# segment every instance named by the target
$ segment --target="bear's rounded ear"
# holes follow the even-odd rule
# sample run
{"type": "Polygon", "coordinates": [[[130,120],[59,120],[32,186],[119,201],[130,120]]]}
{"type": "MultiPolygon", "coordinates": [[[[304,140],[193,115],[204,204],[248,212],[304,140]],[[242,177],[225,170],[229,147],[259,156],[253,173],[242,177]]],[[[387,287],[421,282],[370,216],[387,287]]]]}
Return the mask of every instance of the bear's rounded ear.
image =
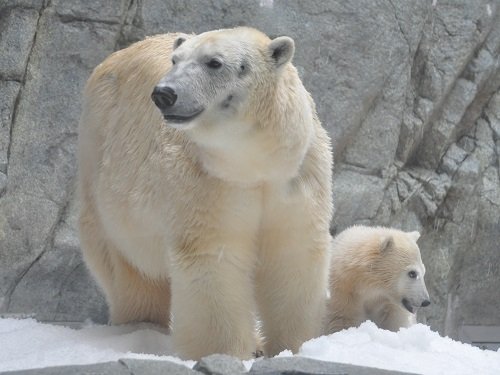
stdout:
{"type": "Polygon", "coordinates": [[[292,38],[284,36],[278,37],[272,40],[268,47],[269,53],[274,62],[276,67],[282,66],[291,60],[293,57],[295,49],[294,42],[292,38]]]}
{"type": "Polygon", "coordinates": [[[381,239],[380,246],[380,252],[383,253],[388,251],[394,247],[394,241],[391,235],[387,235],[386,237],[382,237],[381,239]]]}
{"type": "Polygon", "coordinates": [[[418,231],[414,231],[412,232],[408,232],[407,234],[413,241],[417,242],[417,241],[420,237],[420,233],[418,231]]]}
{"type": "Polygon", "coordinates": [[[173,50],[177,49],[177,48],[185,42],[189,37],[189,36],[185,34],[180,34],[175,40],[173,44],[173,50]]]}

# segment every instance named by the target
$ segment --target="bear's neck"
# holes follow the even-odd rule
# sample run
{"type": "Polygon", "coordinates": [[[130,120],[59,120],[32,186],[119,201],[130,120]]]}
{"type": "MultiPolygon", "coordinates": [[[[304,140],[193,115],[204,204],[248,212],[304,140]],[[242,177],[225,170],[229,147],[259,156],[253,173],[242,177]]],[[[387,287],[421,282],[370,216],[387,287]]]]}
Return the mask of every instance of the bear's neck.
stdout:
{"type": "Polygon", "coordinates": [[[225,137],[224,144],[196,144],[196,152],[200,163],[208,174],[228,182],[246,186],[250,186],[272,181],[288,180],[297,175],[303,156],[299,149],[286,151],[275,144],[276,140],[264,133],[250,131],[244,136],[225,137]]]}

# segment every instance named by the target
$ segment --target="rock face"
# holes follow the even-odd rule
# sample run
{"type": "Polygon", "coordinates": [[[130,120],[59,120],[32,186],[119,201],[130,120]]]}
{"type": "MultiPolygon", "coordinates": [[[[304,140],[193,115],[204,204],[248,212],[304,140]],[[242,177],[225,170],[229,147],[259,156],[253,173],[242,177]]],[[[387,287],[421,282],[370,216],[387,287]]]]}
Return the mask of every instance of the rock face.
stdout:
{"type": "Polygon", "coordinates": [[[389,225],[423,233],[419,243],[427,270],[426,278],[433,303],[419,318],[441,332],[456,338],[462,325],[500,325],[500,187],[499,176],[500,134],[500,1],[494,0],[421,1],[361,0],[355,2],[333,1],[214,0],[205,2],[149,0],[86,0],[1,0],[0,13],[0,314],[33,314],[40,320],[79,321],[89,318],[101,323],[107,320],[104,300],[86,271],[80,255],[75,223],[77,205],[74,201],[75,154],[82,88],[92,69],[110,53],[148,35],[171,31],[197,32],[246,24],[261,29],[270,36],[289,35],[295,39],[297,51],[294,62],[317,104],[321,120],[332,136],[335,155],[334,186],[335,216],[331,226],[333,234],[355,223],[389,225]]]}

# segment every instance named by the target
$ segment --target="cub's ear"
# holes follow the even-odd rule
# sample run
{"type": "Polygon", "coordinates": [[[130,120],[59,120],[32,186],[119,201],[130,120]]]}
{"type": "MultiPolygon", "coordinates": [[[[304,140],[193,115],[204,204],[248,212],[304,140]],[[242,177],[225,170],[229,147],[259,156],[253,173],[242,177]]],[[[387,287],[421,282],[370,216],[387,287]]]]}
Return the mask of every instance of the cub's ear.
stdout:
{"type": "Polygon", "coordinates": [[[417,242],[417,241],[420,237],[420,233],[418,231],[414,231],[412,232],[407,232],[407,234],[413,241],[417,242]]]}
{"type": "Polygon", "coordinates": [[[380,245],[380,252],[383,253],[384,253],[390,250],[394,247],[394,241],[392,236],[391,235],[387,235],[387,236],[381,238],[380,245]]]}
{"type": "Polygon", "coordinates": [[[173,50],[177,49],[180,45],[182,45],[185,41],[193,36],[194,35],[183,34],[179,34],[179,35],[175,40],[173,44],[173,50]]]}
{"type": "Polygon", "coordinates": [[[283,36],[282,37],[278,37],[272,40],[268,47],[269,53],[275,64],[277,68],[283,65],[292,60],[294,54],[295,48],[293,39],[289,37],[283,36]]]}

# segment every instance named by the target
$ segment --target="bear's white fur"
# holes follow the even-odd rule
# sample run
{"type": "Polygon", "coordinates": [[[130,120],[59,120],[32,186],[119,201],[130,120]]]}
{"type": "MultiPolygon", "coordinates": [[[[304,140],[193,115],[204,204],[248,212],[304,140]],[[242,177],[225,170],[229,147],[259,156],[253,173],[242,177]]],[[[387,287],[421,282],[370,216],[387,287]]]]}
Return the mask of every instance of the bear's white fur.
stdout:
{"type": "Polygon", "coordinates": [[[79,229],[83,254],[89,269],[105,293],[112,323],[117,324],[135,321],[149,321],[172,327],[175,349],[181,357],[195,359],[217,351],[248,359],[256,349],[255,320],[260,319],[266,355],[274,355],[287,348],[296,351],[302,342],[320,334],[324,308],[324,291],[327,287],[330,246],[329,223],[332,215],[331,184],[332,157],[329,138],[318,120],[314,104],[290,61],[294,51],[293,39],[283,37],[272,40],[254,29],[238,28],[193,35],[168,34],[150,37],[110,56],[96,68],[87,83],[79,132],[79,195],[81,202],[79,229]],[[150,99],[155,87],[161,89],[167,85],[175,85],[177,101],[162,113],[150,99]],[[194,111],[202,113],[192,120],[186,121],[183,116],[194,111]],[[223,64],[210,63],[215,58],[223,64]]]}
{"type": "Polygon", "coordinates": [[[429,297],[424,280],[425,268],[416,242],[420,236],[418,232],[404,232],[393,228],[379,227],[354,226],[345,230],[335,237],[332,244],[333,253],[331,258],[330,281],[330,298],[328,302],[327,323],[327,334],[351,327],[355,327],[368,319],[381,328],[396,331],[403,327],[407,327],[415,323],[415,309],[429,304],[429,297]]]}

